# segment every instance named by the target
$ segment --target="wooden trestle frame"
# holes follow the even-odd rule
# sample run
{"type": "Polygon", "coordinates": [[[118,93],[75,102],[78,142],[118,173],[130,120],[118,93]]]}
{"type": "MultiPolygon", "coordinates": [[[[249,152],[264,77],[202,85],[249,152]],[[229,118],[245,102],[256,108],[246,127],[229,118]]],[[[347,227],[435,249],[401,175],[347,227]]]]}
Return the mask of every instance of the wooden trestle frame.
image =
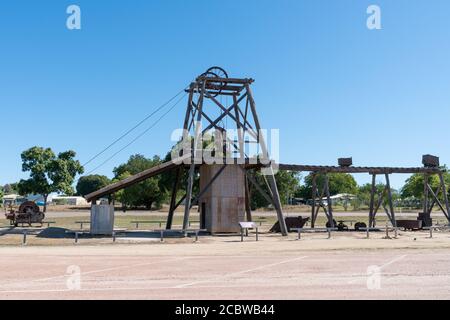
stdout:
{"type": "MultiPolygon", "coordinates": [[[[192,83],[187,91],[189,95],[183,129],[185,141],[190,134],[193,138],[192,156],[186,184],[186,194],[182,198],[185,202],[185,209],[183,223],[183,230],[188,229],[190,212],[193,205],[207,190],[223,171],[226,165],[230,163],[230,158],[224,159],[224,164],[221,170],[214,176],[209,184],[194,198],[192,194],[196,168],[203,163],[201,151],[199,145],[202,136],[210,130],[216,130],[226,133],[226,129],[221,124],[222,120],[227,117],[231,119],[238,132],[238,141],[228,141],[233,149],[232,153],[239,154],[239,158],[233,158],[232,163],[242,164],[245,171],[245,203],[247,220],[251,221],[249,182],[271,203],[276,211],[282,235],[286,236],[288,234],[274,172],[271,166],[265,166],[265,178],[269,192],[267,193],[258,184],[248,169],[254,167],[244,165],[251,162],[246,152],[246,144],[255,143],[260,147],[262,158],[269,160],[269,154],[256,109],[255,101],[250,87],[254,80],[250,79],[222,78],[200,76],[192,83]],[[216,117],[211,116],[210,108],[205,106],[207,100],[221,112],[220,116],[216,117]],[[217,97],[222,95],[232,97],[232,104],[228,106],[221,103],[217,97]],[[245,140],[247,136],[254,141],[245,140]],[[206,120],[206,126],[202,125],[206,120]],[[210,93],[215,90],[215,94],[210,93]]],[[[177,170],[175,182],[173,186],[166,229],[171,229],[174,213],[181,202],[176,202],[178,192],[183,174],[184,167],[180,166],[177,170]]]]}
{"type": "MultiPolygon", "coordinates": [[[[188,155],[180,152],[179,158],[162,164],[119,182],[113,184],[86,196],[87,200],[94,203],[103,196],[111,195],[118,191],[161,173],[172,170],[176,170],[176,178],[173,185],[166,228],[171,229],[175,210],[185,201],[185,208],[183,222],[183,231],[188,228],[191,208],[221,174],[231,159],[245,171],[245,207],[247,220],[252,221],[249,183],[263,195],[266,200],[271,203],[276,211],[282,235],[288,234],[276,181],[266,144],[256,109],[255,101],[250,87],[254,80],[248,79],[213,77],[206,73],[194,81],[187,90],[188,101],[183,126],[183,140],[186,141],[193,137],[192,145],[188,155]],[[224,151],[224,165],[198,195],[193,198],[193,186],[196,172],[200,165],[205,164],[199,145],[202,136],[211,129],[227,133],[222,123],[224,118],[231,119],[238,132],[238,140],[228,141],[233,153],[240,154],[238,158],[231,158],[224,151]],[[246,154],[246,146],[251,143],[256,144],[262,152],[256,162],[246,154]],[[264,191],[252,174],[252,170],[260,170],[263,166],[265,171],[263,176],[268,192],[264,191]],[[177,196],[185,170],[187,170],[186,193],[177,201],[177,196]],[[220,96],[232,96],[232,103],[228,106],[220,102],[220,96]],[[220,116],[211,116],[211,108],[220,111],[220,116]],[[212,106],[205,106],[208,101],[212,106]]],[[[383,206],[393,226],[397,226],[390,184],[390,175],[396,173],[410,174],[421,173],[425,176],[423,214],[428,217],[436,204],[440,208],[450,222],[450,206],[442,170],[436,167],[400,168],[374,167],[342,167],[279,164],[278,170],[313,172],[311,224],[314,228],[320,207],[324,210],[330,226],[334,228],[333,212],[329,186],[328,173],[338,172],[345,173],[368,173],[372,175],[372,183],[369,218],[370,227],[375,227],[375,218],[380,207],[386,199],[389,206],[383,206]],[[384,175],[386,183],[383,192],[377,195],[376,180],[377,175],[384,175]],[[438,174],[440,182],[438,190],[433,190],[429,183],[429,176],[438,174]],[[320,191],[317,184],[317,174],[325,175],[325,183],[320,191]],[[326,205],[321,201],[326,195],[326,205]],[[438,198],[441,193],[444,203],[438,198]]]]}
{"type": "Polygon", "coordinates": [[[397,168],[381,167],[343,167],[321,166],[297,165],[280,164],[278,169],[283,170],[302,172],[313,172],[312,185],[312,196],[311,227],[314,228],[320,208],[322,208],[327,217],[330,226],[334,226],[332,205],[330,195],[328,173],[348,173],[352,174],[359,173],[368,173],[372,175],[371,194],[369,208],[369,227],[375,227],[376,221],[376,215],[382,205],[393,227],[397,226],[393,200],[391,191],[390,178],[390,174],[414,174],[418,173],[424,175],[424,199],[423,212],[424,216],[429,218],[434,207],[438,205],[450,224],[450,206],[446,187],[442,169],[435,167],[397,168]],[[378,194],[376,186],[376,179],[378,175],[384,176],[385,180],[385,186],[382,192],[378,194]],[[434,191],[429,183],[429,177],[433,175],[438,175],[440,183],[436,191],[434,191]],[[324,175],[325,179],[324,186],[320,192],[317,183],[317,177],[318,173],[324,175]],[[443,204],[439,198],[440,193],[445,202],[443,204]],[[326,197],[326,204],[321,200],[326,197]],[[387,200],[387,207],[382,203],[387,200]],[[430,204],[430,195],[432,199],[430,204]]]}

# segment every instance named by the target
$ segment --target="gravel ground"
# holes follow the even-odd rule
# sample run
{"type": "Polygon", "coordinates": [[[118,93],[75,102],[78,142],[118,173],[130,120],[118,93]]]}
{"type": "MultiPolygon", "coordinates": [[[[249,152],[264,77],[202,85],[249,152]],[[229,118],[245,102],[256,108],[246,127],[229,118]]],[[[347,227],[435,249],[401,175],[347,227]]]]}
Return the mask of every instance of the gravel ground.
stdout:
{"type": "Polygon", "coordinates": [[[82,239],[78,245],[36,246],[0,246],[0,299],[334,299],[450,299],[450,232],[436,233],[433,239],[429,239],[426,232],[401,232],[398,239],[383,239],[384,233],[373,233],[370,239],[365,239],[365,233],[334,233],[331,239],[327,239],[326,234],[305,234],[299,242],[294,234],[286,238],[275,235],[264,234],[257,243],[252,235],[242,243],[238,236],[220,237],[202,237],[199,243],[193,243],[192,239],[168,240],[163,243],[130,243],[130,239],[120,239],[114,245],[110,239],[99,239],[94,242],[82,239]]]}

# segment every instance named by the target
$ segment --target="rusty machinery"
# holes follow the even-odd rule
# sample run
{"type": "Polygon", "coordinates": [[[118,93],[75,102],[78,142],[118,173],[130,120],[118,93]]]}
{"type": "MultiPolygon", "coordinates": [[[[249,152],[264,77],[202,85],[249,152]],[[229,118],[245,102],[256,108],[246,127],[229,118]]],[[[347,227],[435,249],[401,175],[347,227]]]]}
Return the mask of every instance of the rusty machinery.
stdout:
{"type": "Polygon", "coordinates": [[[23,202],[19,207],[16,212],[11,205],[9,211],[5,213],[6,219],[10,220],[10,224],[16,227],[20,224],[28,224],[30,227],[34,223],[42,224],[45,217],[45,213],[41,212],[39,206],[35,202],[31,201],[23,202]]]}

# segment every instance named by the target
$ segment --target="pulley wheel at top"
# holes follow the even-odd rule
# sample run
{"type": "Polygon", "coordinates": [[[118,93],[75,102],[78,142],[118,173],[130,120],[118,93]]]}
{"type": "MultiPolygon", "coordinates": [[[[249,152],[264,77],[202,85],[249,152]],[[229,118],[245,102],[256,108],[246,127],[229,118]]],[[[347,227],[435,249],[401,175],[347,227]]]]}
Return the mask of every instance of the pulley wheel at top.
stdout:
{"type": "MultiPolygon", "coordinates": [[[[209,78],[228,78],[228,74],[227,73],[223,68],[217,67],[216,66],[210,68],[204,73],[200,76],[202,77],[209,78]]],[[[213,97],[217,97],[222,91],[226,84],[225,82],[221,81],[208,81],[208,84],[212,85],[218,89],[210,90],[208,90],[208,93],[213,97]]]]}

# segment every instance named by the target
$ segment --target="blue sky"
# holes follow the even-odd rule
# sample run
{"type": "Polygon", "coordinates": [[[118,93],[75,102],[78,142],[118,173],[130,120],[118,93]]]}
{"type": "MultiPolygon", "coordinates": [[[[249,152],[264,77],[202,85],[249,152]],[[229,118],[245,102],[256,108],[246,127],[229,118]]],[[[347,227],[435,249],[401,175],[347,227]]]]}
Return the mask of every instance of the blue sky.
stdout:
{"type": "MultiPolygon", "coordinates": [[[[446,0],[383,1],[347,0],[294,0],[288,1],[244,0],[76,1],[51,0],[33,1],[14,0],[0,2],[0,103],[3,146],[0,159],[0,185],[26,177],[21,171],[20,152],[34,145],[50,147],[58,152],[73,148],[83,163],[185,86],[197,75],[212,65],[221,65],[234,77],[255,77],[254,94],[263,127],[281,129],[281,161],[285,163],[318,164],[335,164],[338,157],[353,156],[355,165],[393,166],[419,166],[424,152],[439,155],[443,163],[450,164],[447,122],[450,117],[450,18],[450,2],[446,0]],[[82,30],[71,31],[66,28],[66,8],[72,4],[80,5],[82,13],[82,30]],[[368,30],[366,8],[372,4],[380,5],[382,12],[382,30],[368,30]]],[[[147,155],[164,154],[171,144],[170,137],[172,130],[182,125],[185,102],[178,106],[156,127],[125,151],[97,171],[110,177],[112,169],[136,152],[147,155]]],[[[85,169],[89,171],[130,140],[131,136],[85,169]]],[[[400,188],[405,176],[395,176],[392,185],[400,188]]],[[[361,175],[356,178],[361,183],[369,181],[369,176],[361,175]]]]}

